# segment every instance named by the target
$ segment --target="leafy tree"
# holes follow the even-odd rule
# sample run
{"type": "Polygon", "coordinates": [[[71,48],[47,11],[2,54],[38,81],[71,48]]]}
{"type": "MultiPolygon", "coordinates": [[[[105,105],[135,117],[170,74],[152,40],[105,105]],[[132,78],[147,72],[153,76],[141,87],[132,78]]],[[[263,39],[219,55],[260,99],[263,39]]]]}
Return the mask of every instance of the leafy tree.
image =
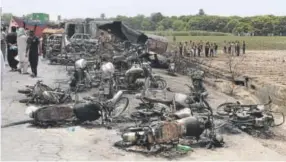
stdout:
{"type": "MultiPolygon", "coordinates": [[[[266,15],[245,17],[233,16],[228,17],[222,16],[206,15],[203,9],[200,9],[198,14],[196,15],[170,16],[170,17],[162,15],[162,13],[158,12],[154,13],[149,16],[139,15],[133,17],[129,17],[120,15],[114,18],[110,18],[109,20],[116,20],[124,22],[127,25],[134,29],[141,30],[149,31],[170,30],[180,31],[185,30],[196,30],[216,32],[233,33],[253,33],[258,36],[268,35],[269,34],[282,35],[286,36],[286,16],[282,16],[266,15]]],[[[12,16],[12,14],[8,13],[3,13],[1,16],[3,22],[9,23],[12,16]]],[[[100,16],[101,19],[107,19],[103,12],[100,16]]],[[[28,15],[23,16],[27,19],[30,19],[31,15],[28,15]]]]}
{"type": "Polygon", "coordinates": [[[205,15],[206,15],[203,9],[199,9],[199,11],[198,15],[202,16],[205,15]]]}
{"type": "Polygon", "coordinates": [[[175,20],[172,25],[172,28],[177,31],[181,31],[185,29],[185,23],[181,20],[175,20]]]}
{"type": "Polygon", "coordinates": [[[9,23],[13,15],[12,13],[2,13],[1,16],[1,21],[7,23],[9,23]]]}
{"type": "Polygon", "coordinates": [[[161,21],[164,17],[160,12],[155,13],[151,14],[151,16],[150,17],[152,22],[157,23],[161,21]]]}

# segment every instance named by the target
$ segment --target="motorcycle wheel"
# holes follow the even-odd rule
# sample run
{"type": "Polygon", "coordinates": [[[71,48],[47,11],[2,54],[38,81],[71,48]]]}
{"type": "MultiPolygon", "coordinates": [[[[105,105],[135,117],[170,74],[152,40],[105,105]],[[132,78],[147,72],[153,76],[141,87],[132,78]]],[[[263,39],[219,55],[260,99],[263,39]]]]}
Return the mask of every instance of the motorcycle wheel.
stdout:
{"type": "Polygon", "coordinates": [[[31,91],[30,89],[21,89],[23,90],[18,90],[18,93],[24,94],[28,94],[32,92],[31,91]]]}
{"type": "Polygon", "coordinates": [[[237,104],[235,103],[228,102],[226,103],[220,104],[217,108],[217,109],[216,113],[221,116],[228,116],[230,111],[231,111],[231,107],[229,107],[237,104]]]}
{"type": "Polygon", "coordinates": [[[129,104],[129,99],[126,97],[121,97],[114,105],[114,107],[111,113],[111,116],[112,118],[117,117],[124,113],[126,110],[129,104]]]}
{"type": "Polygon", "coordinates": [[[161,90],[165,89],[167,86],[167,82],[166,81],[162,79],[159,79],[155,81],[157,83],[154,83],[158,86],[157,87],[156,89],[161,90]]]}

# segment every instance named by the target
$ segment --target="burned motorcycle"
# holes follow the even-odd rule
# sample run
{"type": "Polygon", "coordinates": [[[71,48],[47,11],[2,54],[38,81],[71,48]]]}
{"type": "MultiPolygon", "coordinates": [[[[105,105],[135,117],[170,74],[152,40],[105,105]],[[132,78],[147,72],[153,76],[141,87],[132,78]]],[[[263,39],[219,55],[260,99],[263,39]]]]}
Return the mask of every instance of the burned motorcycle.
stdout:
{"type": "Polygon", "coordinates": [[[271,106],[268,110],[266,106],[270,105],[272,101],[270,97],[269,98],[269,102],[265,104],[251,105],[244,105],[239,102],[235,103],[224,103],[218,106],[217,109],[217,114],[223,117],[225,116],[227,117],[229,122],[241,129],[247,132],[250,132],[255,129],[257,130],[261,129],[262,130],[267,130],[271,127],[274,127],[282,125],[285,121],[284,113],[280,112],[276,112],[271,110],[271,106]],[[275,125],[274,114],[280,114],[283,120],[281,123],[275,125]]]}
{"type": "Polygon", "coordinates": [[[185,137],[194,137],[199,141],[200,137],[206,129],[210,129],[208,136],[209,140],[208,147],[210,148],[214,146],[222,146],[224,142],[222,138],[214,133],[214,125],[212,117],[212,111],[209,106],[209,116],[200,116],[196,117],[184,112],[178,112],[174,114],[177,119],[170,121],[157,121],[147,125],[142,125],[138,127],[133,127],[129,128],[122,133],[122,141],[115,143],[115,146],[122,148],[129,151],[133,151],[132,146],[141,146],[141,151],[148,153],[154,153],[169,145],[171,147],[179,143],[179,139],[185,137]]]}
{"type": "Polygon", "coordinates": [[[121,114],[125,112],[128,106],[129,102],[128,98],[122,96],[123,92],[119,91],[113,98],[104,102],[98,102],[93,99],[89,98],[84,98],[92,102],[77,103],[73,105],[52,105],[41,107],[29,106],[26,110],[26,114],[29,115],[32,120],[27,120],[9,124],[0,127],[3,128],[21,124],[30,123],[40,126],[52,126],[66,124],[71,123],[78,124],[89,121],[94,121],[100,118],[102,119],[102,125],[106,121],[110,122],[113,118],[120,117],[121,114]]]}
{"type": "Polygon", "coordinates": [[[103,97],[103,100],[112,98],[112,97],[116,91],[115,90],[115,85],[114,81],[113,76],[115,72],[115,69],[113,63],[109,62],[108,63],[106,59],[103,59],[104,61],[102,65],[101,66],[101,79],[99,89],[99,97],[103,97]]]}
{"type": "Polygon", "coordinates": [[[133,65],[130,69],[126,71],[124,75],[115,75],[115,79],[116,89],[140,90],[144,88],[142,87],[148,86],[146,87],[157,89],[162,89],[166,88],[167,84],[165,80],[161,77],[157,75],[153,75],[151,72],[151,67],[149,67],[145,64],[144,63],[142,67],[140,64],[133,64],[133,65]]]}
{"type": "Polygon", "coordinates": [[[18,102],[29,104],[29,103],[44,104],[57,104],[71,102],[72,100],[71,93],[68,91],[64,91],[59,88],[57,88],[53,89],[48,86],[44,84],[43,84],[41,80],[38,80],[36,84],[33,86],[25,86],[28,88],[23,90],[18,90],[18,94],[19,93],[25,94],[28,98],[29,99],[23,99],[18,102]]]}
{"type": "Polygon", "coordinates": [[[149,122],[151,121],[161,119],[159,120],[164,120],[170,117],[172,114],[171,112],[179,111],[181,113],[193,114],[194,113],[200,115],[204,115],[209,113],[208,106],[204,100],[204,96],[201,96],[201,98],[200,102],[196,102],[193,97],[183,94],[179,93],[175,93],[173,98],[168,100],[157,99],[145,96],[146,92],[145,93],[139,94],[136,95],[136,98],[141,100],[141,102],[137,108],[138,110],[132,113],[131,112],[131,117],[140,121],[144,123],[145,122],[149,122]]]}
{"type": "Polygon", "coordinates": [[[75,61],[75,68],[73,74],[71,78],[70,86],[71,90],[76,91],[83,91],[87,89],[91,89],[93,85],[92,82],[91,77],[88,71],[87,66],[87,61],[83,59],[82,59],[75,61]]]}

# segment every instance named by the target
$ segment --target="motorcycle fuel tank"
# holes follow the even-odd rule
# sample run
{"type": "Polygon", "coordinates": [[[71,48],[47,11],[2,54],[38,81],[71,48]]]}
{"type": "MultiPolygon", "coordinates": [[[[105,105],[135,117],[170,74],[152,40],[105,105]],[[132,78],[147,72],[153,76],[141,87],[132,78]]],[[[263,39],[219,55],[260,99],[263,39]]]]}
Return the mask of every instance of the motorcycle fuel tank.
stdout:
{"type": "Polygon", "coordinates": [[[125,75],[127,75],[127,76],[131,74],[136,74],[140,73],[138,74],[143,73],[143,69],[140,67],[133,67],[135,66],[131,67],[130,69],[126,71],[125,75]]]}
{"type": "Polygon", "coordinates": [[[188,107],[188,104],[186,103],[188,99],[188,96],[184,94],[179,93],[175,93],[174,97],[176,104],[177,104],[184,107],[188,107]]]}
{"type": "Polygon", "coordinates": [[[205,129],[205,124],[204,122],[200,122],[200,121],[197,117],[191,116],[189,116],[189,117],[177,120],[176,121],[182,125],[184,125],[186,129],[186,133],[184,134],[185,136],[196,137],[198,138],[203,132],[205,129]]]}

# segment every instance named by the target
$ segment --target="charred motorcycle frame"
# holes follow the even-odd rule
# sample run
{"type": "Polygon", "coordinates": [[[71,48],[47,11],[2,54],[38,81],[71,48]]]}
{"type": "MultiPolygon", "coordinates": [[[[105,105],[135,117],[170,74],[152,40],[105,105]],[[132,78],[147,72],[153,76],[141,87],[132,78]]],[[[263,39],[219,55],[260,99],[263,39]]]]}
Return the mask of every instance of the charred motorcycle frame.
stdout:
{"type": "Polygon", "coordinates": [[[272,99],[269,97],[269,102],[265,104],[245,105],[244,105],[237,101],[237,103],[224,103],[218,106],[217,109],[217,114],[224,117],[227,117],[229,122],[241,129],[246,131],[255,129],[259,129],[268,130],[270,126],[271,127],[276,127],[282,125],[285,121],[285,117],[283,113],[281,112],[272,111],[271,108],[272,99]],[[274,114],[280,114],[282,118],[282,122],[278,124],[275,123],[274,114]],[[266,106],[270,106],[267,109],[266,106]]]}

